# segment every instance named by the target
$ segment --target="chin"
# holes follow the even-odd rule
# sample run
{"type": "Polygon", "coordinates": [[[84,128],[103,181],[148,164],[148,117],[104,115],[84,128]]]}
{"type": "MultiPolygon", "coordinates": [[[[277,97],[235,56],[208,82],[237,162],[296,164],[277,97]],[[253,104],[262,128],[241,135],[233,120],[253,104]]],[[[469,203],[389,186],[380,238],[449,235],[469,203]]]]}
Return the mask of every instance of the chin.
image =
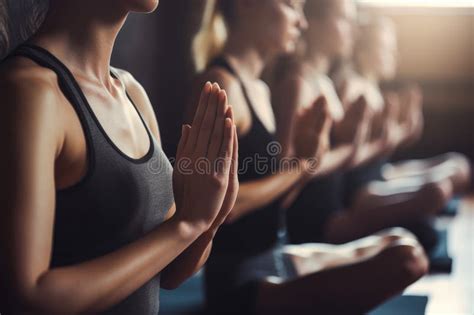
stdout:
{"type": "Polygon", "coordinates": [[[298,46],[296,41],[288,41],[288,42],[282,45],[280,50],[281,54],[290,54],[295,52],[296,51],[298,46]]]}
{"type": "Polygon", "coordinates": [[[130,10],[134,12],[145,13],[150,13],[154,11],[155,11],[158,6],[159,2],[159,0],[125,0],[129,2],[131,8],[130,10]]]}

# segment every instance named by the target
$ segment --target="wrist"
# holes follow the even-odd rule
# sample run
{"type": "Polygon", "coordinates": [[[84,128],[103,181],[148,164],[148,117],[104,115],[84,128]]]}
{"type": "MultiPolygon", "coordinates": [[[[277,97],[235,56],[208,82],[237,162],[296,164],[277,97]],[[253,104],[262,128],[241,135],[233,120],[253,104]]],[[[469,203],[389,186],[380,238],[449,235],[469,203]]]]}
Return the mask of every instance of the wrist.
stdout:
{"type": "Polygon", "coordinates": [[[309,179],[313,177],[317,174],[319,163],[320,162],[315,159],[300,159],[298,169],[303,180],[305,180],[309,179]]]}
{"type": "Polygon", "coordinates": [[[169,220],[177,234],[180,239],[193,241],[201,236],[209,227],[209,225],[203,221],[204,222],[195,221],[191,221],[179,218],[180,217],[174,217],[169,220]]]}

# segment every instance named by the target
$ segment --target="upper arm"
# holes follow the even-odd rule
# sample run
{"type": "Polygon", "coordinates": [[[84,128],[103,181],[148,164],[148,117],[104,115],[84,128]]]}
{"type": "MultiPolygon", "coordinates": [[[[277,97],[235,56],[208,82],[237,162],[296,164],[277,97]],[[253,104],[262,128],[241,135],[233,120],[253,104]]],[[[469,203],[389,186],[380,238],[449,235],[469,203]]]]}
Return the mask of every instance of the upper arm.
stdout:
{"type": "Polygon", "coordinates": [[[116,69],[123,81],[125,85],[127,92],[142,116],[151,132],[160,144],[161,142],[160,132],[157,119],[155,114],[154,109],[148,96],[146,92],[140,83],[128,72],[120,69],[116,69]]]}
{"type": "Polygon", "coordinates": [[[55,204],[55,160],[59,154],[63,133],[57,118],[58,112],[56,87],[42,79],[19,75],[7,77],[4,73],[0,79],[0,95],[2,95],[2,112],[0,116],[0,142],[2,149],[0,156],[0,202],[1,206],[0,217],[0,267],[4,276],[1,285],[8,286],[8,292],[23,292],[33,285],[40,275],[49,268],[52,245],[55,204]]]}

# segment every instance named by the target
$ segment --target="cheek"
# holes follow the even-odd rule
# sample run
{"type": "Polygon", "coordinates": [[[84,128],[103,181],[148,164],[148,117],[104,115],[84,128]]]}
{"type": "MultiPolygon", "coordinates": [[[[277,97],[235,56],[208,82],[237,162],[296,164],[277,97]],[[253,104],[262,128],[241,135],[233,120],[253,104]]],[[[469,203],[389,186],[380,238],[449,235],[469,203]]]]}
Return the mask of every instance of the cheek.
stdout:
{"type": "Polygon", "coordinates": [[[280,12],[279,14],[276,14],[269,19],[267,24],[266,31],[266,37],[271,39],[273,46],[278,49],[283,50],[286,52],[290,51],[294,49],[299,38],[298,30],[295,23],[292,18],[285,14],[280,12]]]}
{"type": "Polygon", "coordinates": [[[352,29],[349,23],[344,22],[340,22],[335,25],[334,38],[336,38],[340,45],[347,47],[352,47],[353,42],[353,38],[352,29]]]}

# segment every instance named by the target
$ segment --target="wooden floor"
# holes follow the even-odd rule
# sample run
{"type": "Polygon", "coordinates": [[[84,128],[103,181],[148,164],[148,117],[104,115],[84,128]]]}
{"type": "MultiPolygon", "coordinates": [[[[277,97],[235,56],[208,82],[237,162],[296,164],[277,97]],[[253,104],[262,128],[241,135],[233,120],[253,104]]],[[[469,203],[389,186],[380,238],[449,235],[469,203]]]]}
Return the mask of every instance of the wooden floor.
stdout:
{"type": "Polygon", "coordinates": [[[439,224],[448,226],[449,248],[449,252],[454,261],[452,274],[447,274],[429,275],[413,285],[404,294],[419,295],[425,295],[430,296],[426,315],[474,315],[474,195],[464,199],[459,214],[453,219],[440,219],[439,224]]]}

